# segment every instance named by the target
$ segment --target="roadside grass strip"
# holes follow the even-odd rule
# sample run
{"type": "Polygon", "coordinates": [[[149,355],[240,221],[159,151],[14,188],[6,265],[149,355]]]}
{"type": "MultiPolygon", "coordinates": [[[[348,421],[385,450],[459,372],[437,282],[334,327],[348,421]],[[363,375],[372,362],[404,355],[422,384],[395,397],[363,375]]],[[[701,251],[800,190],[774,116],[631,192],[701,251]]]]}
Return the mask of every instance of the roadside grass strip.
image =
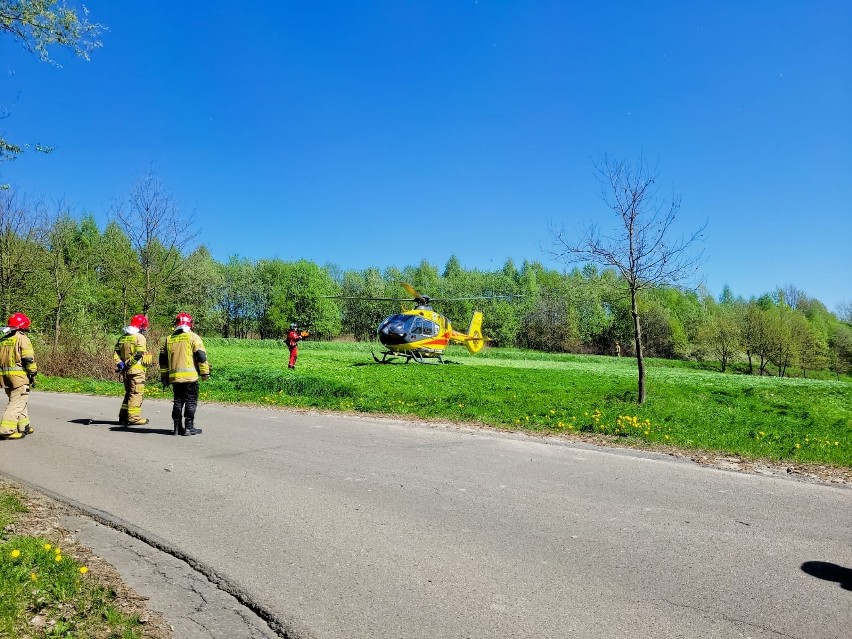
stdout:
{"type": "MultiPolygon", "coordinates": [[[[0,631],[0,637],[14,637],[22,639],[35,639],[59,637],[85,637],[95,639],[138,639],[142,637],[141,624],[138,617],[125,615],[111,604],[115,594],[108,588],[98,583],[97,576],[56,545],[46,539],[29,536],[7,536],[5,532],[0,532],[0,631]]],[[[0,531],[5,531],[26,508],[13,491],[0,487],[0,531]]]]}

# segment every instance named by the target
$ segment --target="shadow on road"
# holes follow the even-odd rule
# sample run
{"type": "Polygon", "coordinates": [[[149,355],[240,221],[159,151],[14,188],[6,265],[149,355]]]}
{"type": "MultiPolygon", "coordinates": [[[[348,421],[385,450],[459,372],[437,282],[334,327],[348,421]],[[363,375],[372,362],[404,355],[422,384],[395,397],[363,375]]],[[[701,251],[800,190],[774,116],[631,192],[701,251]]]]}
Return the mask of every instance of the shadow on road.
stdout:
{"type": "Polygon", "coordinates": [[[843,589],[852,591],[852,569],[842,567],[832,563],[817,561],[809,561],[802,564],[801,570],[814,577],[828,581],[837,582],[843,589]]]}
{"type": "Polygon", "coordinates": [[[69,423],[84,425],[110,425],[109,431],[119,432],[168,435],[171,436],[175,433],[173,429],[162,429],[143,427],[123,426],[118,420],[100,420],[88,418],[69,419],[69,423]]]}
{"type": "Polygon", "coordinates": [[[167,435],[172,436],[174,433],[174,429],[161,429],[144,427],[122,426],[112,426],[109,430],[114,432],[127,433],[154,434],[167,435]]]}

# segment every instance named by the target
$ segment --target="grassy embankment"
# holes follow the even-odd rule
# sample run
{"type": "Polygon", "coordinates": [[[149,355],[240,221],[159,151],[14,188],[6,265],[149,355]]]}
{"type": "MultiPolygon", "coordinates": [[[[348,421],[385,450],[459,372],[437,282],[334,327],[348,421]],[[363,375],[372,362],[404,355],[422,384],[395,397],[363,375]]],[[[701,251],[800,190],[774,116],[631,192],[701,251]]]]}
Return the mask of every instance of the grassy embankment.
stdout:
{"type": "Polygon", "coordinates": [[[59,637],[77,637],[135,639],[142,637],[142,625],[138,617],[125,615],[113,605],[114,594],[109,588],[99,584],[95,575],[63,551],[61,547],[44,538],[24,535],[8,536],[7,530],[26,509],[23,503],[14,490],[0,486],[0,637],[38,638],[59,637]]]}
{"type": "MultiPolygon", "coordinates": [[[[461,347],[450,347],[448,365],[374,365],[369,344],[304,342],[296,371],[286,369],[286,350],[280,342],[207,339],[207,346],[213,366],[212,380],[202,386],[202,400],[377,413],[485,423],[499,428],[550,433],[592,432],[614,437],[629,445],[661,444],[797,463],[823,463],[852,467],[852,381],[788,379],[727,374],[687,367],[683,362],[648,360],[648,401],[641,407],[636,406],[636,362],[629,358],[549,354],[511,349],[489,349],[472,357],[461,347]]],[[[47,379],[40,386],[47,389],[121,396],[119,382],[47,379]]],[[[146,387],[147,397],[170,397],[170,392],[163,394],[157,383],[146,387]]]]}

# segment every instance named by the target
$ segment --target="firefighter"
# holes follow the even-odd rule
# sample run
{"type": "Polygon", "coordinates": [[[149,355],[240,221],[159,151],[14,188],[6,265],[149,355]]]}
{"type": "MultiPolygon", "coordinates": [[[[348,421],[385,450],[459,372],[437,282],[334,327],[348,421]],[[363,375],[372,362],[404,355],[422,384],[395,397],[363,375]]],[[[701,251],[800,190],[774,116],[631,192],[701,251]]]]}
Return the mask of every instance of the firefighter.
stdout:
{"type": "Polygon", "coordinates": [[[172,384],[174,398],[173,403],[172,416],[174,427],[174,435],[188,436],[201,434],[202,430],[194,427],[194,418],[197,406],[199,387],[199,376],[203,381],[209,379],[210,367],[202,338],[192,331],[193,321],[190,315],[182,312],[176,316],[174,332],[167,337],[160,353],[159,362],[162,383],[164,388],[172,384]]]}
{"type": "Polygon", "coordinates": [[[141,412],[146,374],[146,367],[152,363],[152,356],[147,351],[147,344],[145,332],[149,324],[148,318],[143,314],[137,314],[132,317],[129,325],[124,328],[124,333],[119,339],[115,347],[113,357],[116,367],[116,371],[123,379],[125,390],[124,398],[119,415],[119,421],[121,426],[149,424],[149,420],[141,417],[141,412]]]}
{"type": "Polygon", "coordinates": [[[287,333],[286,342],[290,354],[288,368],[294,370],[298,354],[298,342],[309,336],[308,331],[299,331],[297,323],[291,323],[289,332],[287,333]]]}
{"type": "Polygon", "coordinates": [[[16,312],[8,318],[7,326],[2,329],[3,336],[0,340],[0,381],[10,401],[3,414],[0,424],[0,437],[7,439],[19,439],[35,431],[30,424],[27,407],[30,390],[35,385],[37,370],[33,346],[27,334],[31,324],[30,320],[24,313],[16,312]]]}

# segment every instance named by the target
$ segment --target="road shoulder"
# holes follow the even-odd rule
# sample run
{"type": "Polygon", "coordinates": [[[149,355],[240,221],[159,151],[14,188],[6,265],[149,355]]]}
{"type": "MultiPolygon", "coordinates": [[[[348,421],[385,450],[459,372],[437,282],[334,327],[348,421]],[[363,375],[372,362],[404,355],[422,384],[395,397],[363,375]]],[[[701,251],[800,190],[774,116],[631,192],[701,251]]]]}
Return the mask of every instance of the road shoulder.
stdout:
{"type": "Polygon", "coordinates": [[[53,540],[98,576],[99,581],[116,592],[115,605],[124,613],[137,615],[144,624],[143,637],[147,639],[208,639],[222,637],[237,639],[273,639],[279,637],[265,622],[231,595],[223,591],[188,564],[136,538],[98,522],[74,508],[40,493],[33,488],[5,478],[0,478],[0,482],[17,490],[28,508],[14,525],[13,534],[38,536],[53,540]]]}

